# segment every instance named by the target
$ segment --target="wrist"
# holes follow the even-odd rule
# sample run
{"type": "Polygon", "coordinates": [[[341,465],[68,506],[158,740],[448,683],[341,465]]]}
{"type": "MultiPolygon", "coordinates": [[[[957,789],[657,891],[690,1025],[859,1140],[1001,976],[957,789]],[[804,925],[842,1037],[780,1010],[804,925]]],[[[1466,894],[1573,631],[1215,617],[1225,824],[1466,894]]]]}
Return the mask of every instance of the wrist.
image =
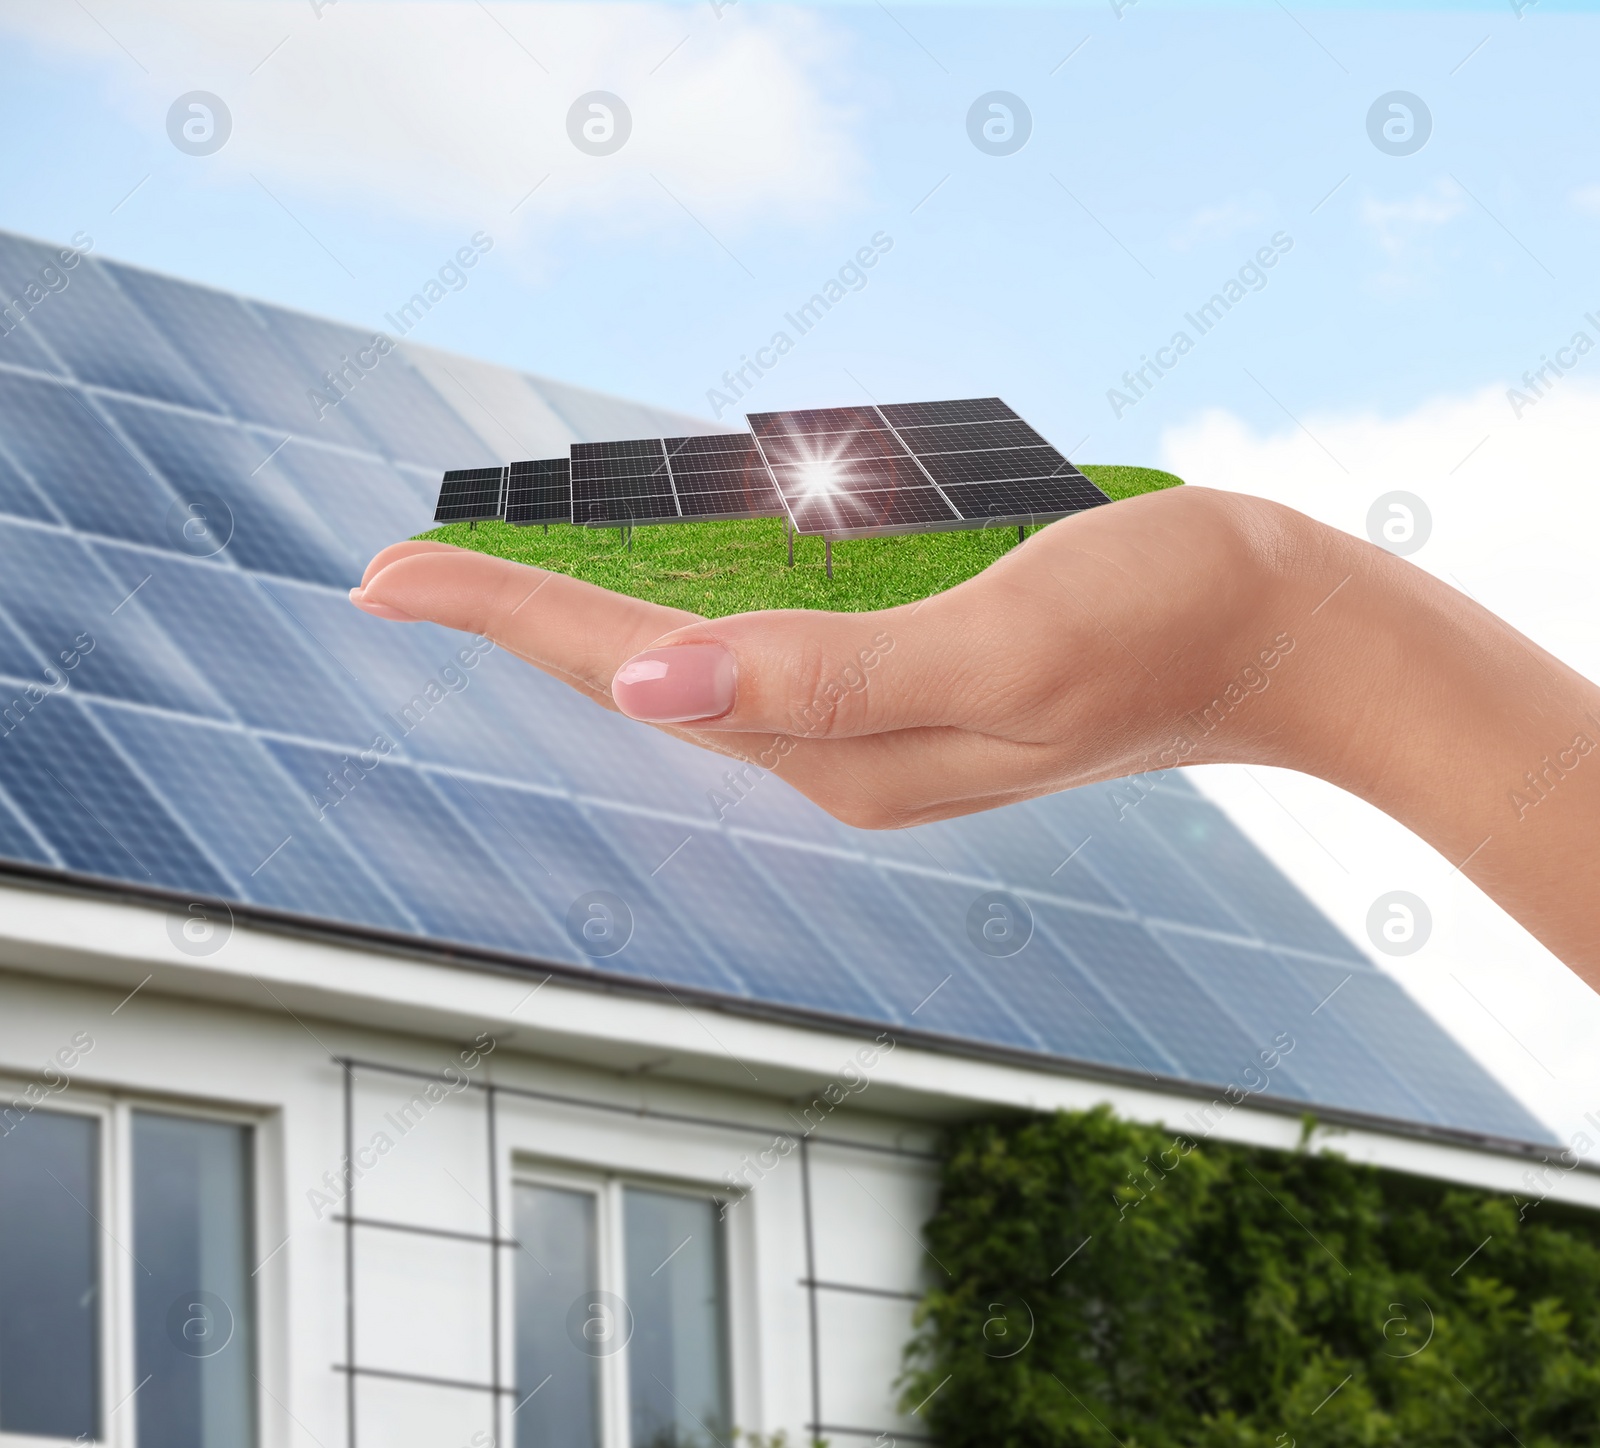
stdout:
{"type": "Polygon", "coordinates": [[[1292,513],[1270,532],[1275,546],[1265,558],[1271,613],[1294,642],[1274,672],[1272,704],[1234,758],[1296,769],[1326,779],[1372,804],[1419,835],[1532,929],[1567,962],[1600,984],[1600,933],[1571,902],[1600,894],[1600,854],[1594,843],[1600,812],[1600,690],[1474,601],[1431,575],[1367,543],[1292,513]]]}

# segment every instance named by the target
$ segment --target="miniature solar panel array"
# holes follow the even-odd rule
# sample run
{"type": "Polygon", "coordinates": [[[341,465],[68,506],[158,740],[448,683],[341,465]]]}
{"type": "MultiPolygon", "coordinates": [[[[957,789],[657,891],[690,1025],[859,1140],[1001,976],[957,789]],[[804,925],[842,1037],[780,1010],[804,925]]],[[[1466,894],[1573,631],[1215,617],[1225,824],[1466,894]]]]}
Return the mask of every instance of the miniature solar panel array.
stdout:
{"type": "MultiPolygon", "coordinates": [[[[345,595],[373,551],[427,528],[444,467],[482,470],[471,486],[528,522],[563,505],[570,478],[553,459],[569,462],[574,492],[588,440],[668,438],[639,479],[665,466],[672,488],[628,486],[660,515],[719,516],[750,505],[778,510],[791,462],[766,450],[770,431],[705,438],[695,421],[405,343],[330,402],[324,377],[372,339],[356,329],[89,257],[0,334],[0,871],[6,862],[495,950],[710,1002],[756,1004],[1139,1076],[1239,1084],[1284,1030],[1298,1043],[1270,1074],[1273,1093],[1304,1103],[1545,1141],[1549,1134],[1329,923],[1217,809],[1174,774],[1156,783],[1133,813],[1096,787],[907,832],[863,833],[838,824],[774,778],[730,798],[723,760],[595,706],[485,641],[425,625],[394,627],[351,608],[345,595]],[[1011,955],[987,954],[971,925],[998,891],[1027,910],[1028,943],[1011,955]],[[623,904],[626,925],[599,951],[577,928],[597,892],[623,904]]],[[[946,494],[966,486],[960,455],[1006,416],[944,421],[885,407],[882,423],[815,434],[871,436],[880,451],[846,459],[905,476],[915,458],[946,494]]],[[[18,298],[56,251],[0,232],[0,291],[18,298]]]]}
{"type": "Polygon", "coordinates": [[[1108,497],[998,397],[750,414],[751,432],[573,443],[569,457],[512,463],[502,470],[498,493],[489,469],[461,468],[444,473],[435,523],[497,519],[518,524],[559,522],[606,527],[783,516],[799,533],[838,538],[1047,522],[1109,501],[1108,497]],[[515,504],[519,471],[546,479],[538,508],[515,504]]]}

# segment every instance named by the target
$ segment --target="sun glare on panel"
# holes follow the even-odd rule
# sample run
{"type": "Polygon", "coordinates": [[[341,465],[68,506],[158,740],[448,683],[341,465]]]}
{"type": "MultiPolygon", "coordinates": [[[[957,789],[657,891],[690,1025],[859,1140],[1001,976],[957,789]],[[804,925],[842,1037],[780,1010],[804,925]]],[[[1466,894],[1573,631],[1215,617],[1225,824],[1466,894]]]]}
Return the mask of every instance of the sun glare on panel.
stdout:
{"type": "Polygon", "coordinates": [[[837,491],[838,477],[836,465],[830,460],[818,460],[804,464],[802,470],[805,491],[809,494],[829,494],[837,491]]]}

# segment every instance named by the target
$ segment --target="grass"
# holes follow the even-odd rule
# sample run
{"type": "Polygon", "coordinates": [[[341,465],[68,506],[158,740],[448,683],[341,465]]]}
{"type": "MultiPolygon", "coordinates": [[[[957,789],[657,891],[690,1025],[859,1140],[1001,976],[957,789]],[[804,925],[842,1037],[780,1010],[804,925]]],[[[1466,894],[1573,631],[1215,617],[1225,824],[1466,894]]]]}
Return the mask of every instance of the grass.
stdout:
{"type": "MultiPolygon", "coordinates": [[[[862,612],[906,603],[940,592],[977,573],[1018,542],[1010,527],[847,540],[833,545],[833,580],[825,576],[823,540],[813,537],[795,538],[795,567],[786,568],[785,529],[781,519],[643,526],[634,531],[631,553],[616,530],[553,525],[547,534],[541,527],[516,527],[495,521],[442,526],[419,536],[558,571],[634,597],[712,617],[765,609],[802,608],[862,612]]],[[[1181,484],[1181,478],[1150,468],[1087,465],[1082,470],[1114,500],[1181,484]]]]}

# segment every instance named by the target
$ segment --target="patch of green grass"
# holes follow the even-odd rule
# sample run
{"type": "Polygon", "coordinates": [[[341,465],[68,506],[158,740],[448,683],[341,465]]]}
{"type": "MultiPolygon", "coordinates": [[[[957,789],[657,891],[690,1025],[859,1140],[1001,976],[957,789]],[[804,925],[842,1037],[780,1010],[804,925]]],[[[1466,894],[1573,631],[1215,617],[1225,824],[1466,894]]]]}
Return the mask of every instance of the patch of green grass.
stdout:
{"type": "MultiPolygon", "coordinates": [[[[564,525],[517,527],[494,521],[442,526],[419,536],[568,574],[624,594],[714,618],[754,610],[797,608],[864,612],[912,602],[946,589],[981,571],[1018,542],[1015,528],[1004,527],[847,540],[833,544],[833,579],[826,578],[822,539],[795,537],[795,567],[786,567],[785,527],[781,518],[725,522],[672,524],[634,529],[631,553],[617,530],[564,525]]],[[[1174,475],[1153,469],[1089,465],[1082,470],[1114,500],[1181,484],[1174,475]]]]}
{"type": "Polygon", "coordinates": [[[1114,501],[1144,493],[1158,491],[1182,484],[1183,480],[1171,473],[1155,469],[1122,465],[1084,465],[1080,470],[1114,501]]]}

